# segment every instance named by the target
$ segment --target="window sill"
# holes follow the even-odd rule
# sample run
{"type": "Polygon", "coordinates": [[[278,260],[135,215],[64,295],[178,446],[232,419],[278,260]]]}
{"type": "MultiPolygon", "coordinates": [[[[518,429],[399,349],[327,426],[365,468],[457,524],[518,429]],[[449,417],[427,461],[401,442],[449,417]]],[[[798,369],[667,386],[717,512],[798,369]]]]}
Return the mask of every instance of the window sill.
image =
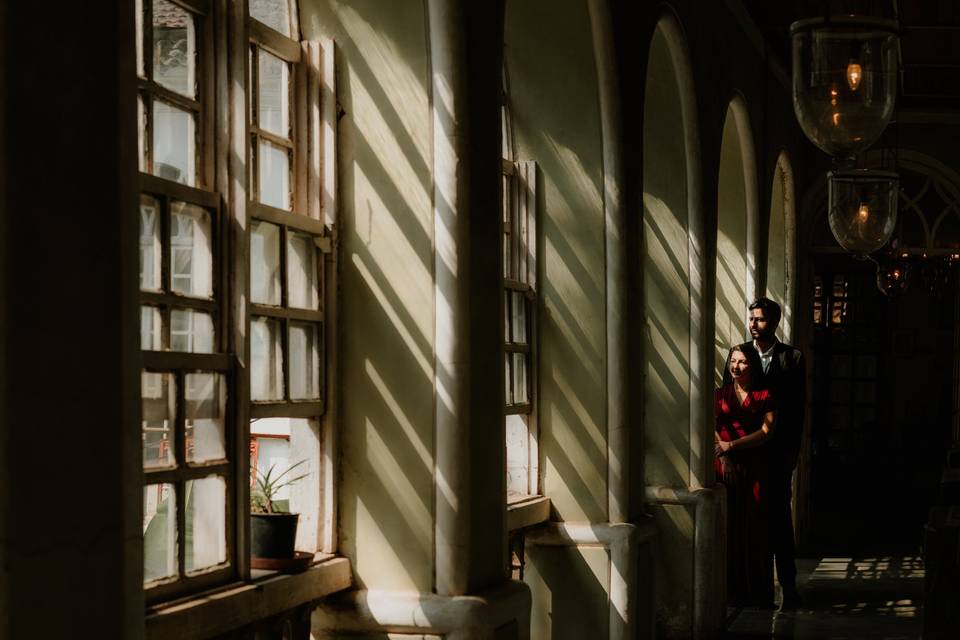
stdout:
{"type": "Polygon", "coordinates": [[[182,640],[202,639],[226,633],[350,587],[352,578],[349,561],[345,558],[318,554],[318,561],[305,571],[295,574],[283,574],[273,571],[254,571],[254,579],[249,583],[239,584],[173,603],[158,605],[147,609],[146,622],[146,639],[151,640],[171,639],[182,640]]]}
{"type": "Polygon", "coordinates": [[[543,496],[510,496],[507,507],[507,531],[513,531],[530,527],[548,521],[550,517],[550,498],[543,496]]]}

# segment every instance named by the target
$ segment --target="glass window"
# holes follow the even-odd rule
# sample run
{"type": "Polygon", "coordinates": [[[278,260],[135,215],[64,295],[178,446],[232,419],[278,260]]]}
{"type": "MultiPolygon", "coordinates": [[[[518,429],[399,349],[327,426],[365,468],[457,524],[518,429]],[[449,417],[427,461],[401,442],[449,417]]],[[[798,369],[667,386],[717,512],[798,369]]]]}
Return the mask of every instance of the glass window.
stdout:
{"type": "Polygon", "coordinates": [[[287,270],[289,306],[302,309],[318,309],[318,291],[317,250],[313,237],[304,234],[290,233],[288,237],[288,248],[287,252],[288,260],[287,270]]]}
{"type": "Polygon", "coordinates": [[[154,80],[162,86],[190,98],[196,96],[196,38],[194,18],[187,10],[166,0],[153,0],[153,66],[154,80]]]}
{"type": "Polygon", "coordinates": [[[226,453],[224,436],[226,403],[225,378],[218,373],[198,373],[185,374],[185,413],[186,459],[187,463],[200,463],[226,459],[226,453]]]}
{"type": "Polygon", "coordinates": [[[185,569],[188,575],[224,563],[226,559],[226,482],[222,476],[210,476],[204,478],[185,481],[186,507],[185,520],[188,537],[185,546],[185,569]]]}
{"type": "Polygon", "coordinates": [[[288,0],[249,0],[249,13],[251,17],[279,32],[286,36],[291,36],[290,23],[291,23],[290,8],[288,0]]]}
{"type": "Polygon", "coordinates": [[[176,491],[174,485],[167,483],[145,485],[143,502],[144,508],[143,534],[144,538],[144,582],[147,583],[177,575],[176,491]]]}
{"type": "Polygon", "coordinates": [[[251,323],[251,399],[259,401],[272,400],[279,400],[283,398],[282,354],[280,322],[269,318],[252,318],[251,323]]]}
{"type": "Polygon", "coordinates": [[[173,434],[176,411],[176,387],[174,377],[170,374],[144,371],[141,376],[142,420],[143,456],[143,465],[145,469],[164,468],[175,466],[174,438],[173,434]]]}
{"type": "Polygon", "coordinates": [[[191,204],[174,201],[171,206],[171,234],[170,238],[171,254],[171,287],[174,292],[191,296],[209,298],[213,296],[212,267],[212,232],[210,215],[205,209],[191,204]]]}

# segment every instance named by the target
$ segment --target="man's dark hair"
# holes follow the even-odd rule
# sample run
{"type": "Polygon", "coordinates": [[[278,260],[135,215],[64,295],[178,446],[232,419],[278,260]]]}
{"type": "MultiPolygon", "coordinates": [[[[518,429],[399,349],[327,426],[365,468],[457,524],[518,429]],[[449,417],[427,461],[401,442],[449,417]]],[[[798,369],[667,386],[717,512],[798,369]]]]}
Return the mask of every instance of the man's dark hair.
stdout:
{"type": "Polygon", "coordinates": [[[772,331],[778,327],[782,314],[780,305],[774,301],[766,297],[762,297],[757,299],[749,305],[748,309],[751,311],[757,309],[762,310],[768,323],[768,328],[772,331]]]}

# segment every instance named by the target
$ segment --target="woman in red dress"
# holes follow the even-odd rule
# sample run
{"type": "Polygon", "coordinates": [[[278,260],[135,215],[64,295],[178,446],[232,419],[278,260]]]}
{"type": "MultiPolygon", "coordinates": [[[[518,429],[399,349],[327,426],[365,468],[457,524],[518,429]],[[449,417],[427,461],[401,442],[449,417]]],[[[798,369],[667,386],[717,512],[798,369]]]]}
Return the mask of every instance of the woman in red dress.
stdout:
{"type": "Polygon", "coordinates": [[[717,475],[727,488],[728,601],[737,606],[773,607],[774,598],[773,565],[763,505],[763,487],[767,457],[764,444],[773,436],[775,413],[774,399],[763,383],[763,370],[757,351],[734,348],[728,358],[727,367],[733,380],[715,391],[715,446],[717,475]]]}

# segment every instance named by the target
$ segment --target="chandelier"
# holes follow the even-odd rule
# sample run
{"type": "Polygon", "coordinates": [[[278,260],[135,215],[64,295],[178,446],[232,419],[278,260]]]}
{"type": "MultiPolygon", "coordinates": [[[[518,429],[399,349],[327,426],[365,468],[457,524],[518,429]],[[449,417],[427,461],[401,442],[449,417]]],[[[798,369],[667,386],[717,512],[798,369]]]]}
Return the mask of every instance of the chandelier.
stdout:
{"type": "Polygon", "coordinates": [[[877,18],[849,16],[833,16],[801,20],[791,24],[793,101],[796,116],[804,133],[814,144],[829,155],[847,158],[867,148],[879,138],[893,114],[897,88],[898,25],[895,21],[877,18]]]}

